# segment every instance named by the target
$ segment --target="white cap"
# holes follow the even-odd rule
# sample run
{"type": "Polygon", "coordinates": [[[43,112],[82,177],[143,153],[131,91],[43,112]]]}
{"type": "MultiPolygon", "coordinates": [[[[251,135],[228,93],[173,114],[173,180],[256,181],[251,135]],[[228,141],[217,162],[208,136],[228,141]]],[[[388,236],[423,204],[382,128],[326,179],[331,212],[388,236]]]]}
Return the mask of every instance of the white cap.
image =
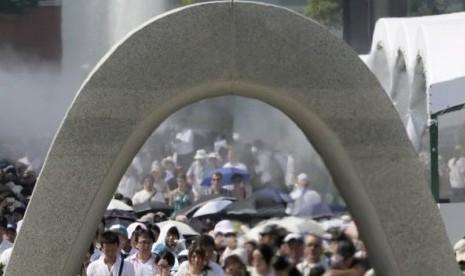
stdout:
{"type": "Polygon", "coordinates": [[[206,153],[204,149],[200,149],[196,151],[196,156],[195,154],[194,159],[198,160],[199,159],[205,159],[206,157],[206,153]]]}
{"type": "Polygon", "coordinates": [[[132,223],[127,227],[128,237],[130,240],[132,236],[137,227],[139,227],[145,230],[147,230],[147,229],[146,225],[140,222],[136,222],[132,223]]]}
{"type": "Polygon", "coordinates": [[[218,233],[226,234],[227,233],[235,233],[234,227],[232,221],[228,220],[224,220],[220,221],[215,225],[214,230],[215,234],[218,233]]]}
{"type": "Polygon", "coordinates": [[[307,181],[308,179],[308,178],[307,174],[303,173],[301,173],[297,176],[297,180],[299,181],[303,181],[303,180],[307,181]]]}
{"type": "Polygon", "coordinates": [[[293,239],[298,240],[302,240],[302,236],[300,234],[296,233],[289,233],[289,235],[288,233],[284,239],[284,243],[285,241],[286,243],[293,239]]]}

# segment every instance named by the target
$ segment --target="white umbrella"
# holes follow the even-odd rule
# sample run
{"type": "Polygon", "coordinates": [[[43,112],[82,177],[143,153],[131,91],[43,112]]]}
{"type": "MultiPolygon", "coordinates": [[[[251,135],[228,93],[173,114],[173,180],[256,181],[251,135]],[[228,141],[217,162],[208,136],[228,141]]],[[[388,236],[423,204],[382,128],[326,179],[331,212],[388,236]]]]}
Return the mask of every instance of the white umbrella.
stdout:
{"type": "Polygon", "coordinates": [[[285,229],[290,232],[295,233],[302,233],[300,234],[309,233],[313,233],[319,235],[323,235],[325,231],[321,225],[312,219],[306,218],[289,216],[289,217],[278,218],[274,218],[267,220],[261,222],[254,227],[247,233],[245,234],[245,238],[258,241],[261,233],[267,225],[277,225],[285,229]]]}
{"type": "Polygon", "coordinates": [[[181,235],[198,235],[200,234],[196,231],[190,226],[182,222],[171,220],[167,220],[169,221],[165,221],[157,223],[157,224],[160,228],[161,229],[165,227],[169,227],[176,226],[181,235]]]}
{"type": "Polygon", "coordinates": [[[122,201],[120,200],[112,199],[107,207],[107,210],[120,210],[129,211],[133,211],[133,208],[122,201]]]}
{"type": "Polygon", "coordinates": [[[208,215],[216,214],[223,210],[224,209],[232,203],[232,201],[228,200],[216,200],[207,203],[200,208],[194,213],[193,217],[198,217],[208,215]]]}

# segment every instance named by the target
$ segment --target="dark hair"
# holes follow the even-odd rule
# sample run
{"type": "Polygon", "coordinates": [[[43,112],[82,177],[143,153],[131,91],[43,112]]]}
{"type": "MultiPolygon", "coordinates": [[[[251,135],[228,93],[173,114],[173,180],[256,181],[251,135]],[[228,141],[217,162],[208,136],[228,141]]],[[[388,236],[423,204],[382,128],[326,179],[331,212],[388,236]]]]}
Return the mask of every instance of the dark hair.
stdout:
{"type": "Polygon", "coordinates": [[[152,231],[151,230],[147,230],[140,228],[141,229],[137,229],[134,234],[135,238],[134,237],[136,243],[137,241],[138,243],[139,237],[144,237],[150,239],[154,242],[155,242],[155,237],[152,231]]]}
{"type": "Polygon", "coordinates": [[[124,196],[122,195],[124,194],[119,193],[115,193],[114,195],[114,199],[118,200],[122,200],[124,196]]]}
{"type": "Polygon", "coordinates": [[[7,218],[2,215],[0,215],[0,227],[1,227],[5,230],[6,230],[8,223],[7,218]]]}
{"type": "Polygon", "coordinates": [[[102,245],[105,244],[115,244],[119,245],[119,235],[112,231],[108,230],[101,234],[100,242],[102,245]]]}
{"type": "Polygon", "coordinates": [[[24,216],[26,209],[23,207],[16,207],[13,211],[12,213],[18,213],[22,215],[23,216],[24,216]]]}
{"type": "Polygon", "coordinates": [[[352,241],[348,240],[340,240],[342,241],[338,241],[336,252],[337,255],[339,255],[345,260],[349,259],[349,258],[354,256],[356,252],[356,249],[352,241]]]}
{"type": "Polygon", "coordinates": [[[213,173],[212,177],[214,176],[218,176],[216,177],[220,178],[220,180],[223,179],[223,174],[220,172],[216,172],[214,173],[213,173]]]}
{"type": "Polygon", "coordinates": [[[223,269],[225,270],[227,266],[231,265],[232,264],[239,264],[240,266],[240,270],[245,273],[247,270],[247,268],[245,264],[244,264],[239,256],[235,254],[229,256],[224,259],[224,264],[223,269]]]}
{"type": "Polygon", "coordinates": [[[155,261],[157,264],[160,260],[164,259],[167,260],[169,266],[172,267],[174,266],[175,262],[175,257],[170,251],[166,250],[159,254],[155,255],[155,261]]]}
{"type": "Polygon", "coordinates": [[[258,250],[261,254],[263,257],[263,258],[268,266],[270,265],[274,254],[273,248],[266,244],[261,244],[254,250],[258,250]]]}
{"type": "Polygon", "coordinates": [[[181,178],[187,181],[187,177],[186,173],[181,173],[179,174],[178,174],[177,178],[181,178]]]}
{"type": "Polygon", "coordinates": [[[149,174],[147,175],[145,175],[142,180],[142,183],[146,181],[144,180],[148,180],[147,179],[151,181],[152,185],[155,181],[155,180],[153,176],[149,174]]]}
{"type": "Polygon", "coordinates": [[[126,197],[122,198],[121,201],[122,201],[128,205],[129,206],[133,206],[132,200],[130,198],[126,197]]]}
{"type": "Polygon", "coordinates": [[[156,233],[157,237],[160,233],[160,229],[158,225],[154,223],[149,223],[147,226],[147,228],[151,230],[154,234],[155,235],[156,233]]]}
{"type": "Polygon", "coordinates": [[[286,257],[282,256],[274,256],[272,260],[272,266],[275,271],[280,271],[287,270],[290,266],[289,262],[287,261],[286,257]]]}
{"type": "Polygon", "coordinates": [[[196,237],[196,239],[192,242],[198,244],[199,244],[199,246],[203,247],[203,248],[212,246],[213,247],[215,246],[215,242],[214,238],[209,235],[205,234],[201,234],[200,236],[196,237]]]}
{"type": "Polygon", "coordinates": [[[189,246],[188,253],[189,258],[194,254],[195,254],[205,259],[206,257],[206,253],[204,249],[199,243],[194,242],[189,246]]]}
{"type": "Polygon", "coordinates": [[[169,228],[167,232],[167,235],[175,235],[179,238],[180,238],[180,234],[177,228],[178,227],[173,226],[169,228]]]}
{"type": "Polygon", "coordinates": [[[324,267],[320,264],[318,265],[317,265],[311,268],[308,276],[322,276],[326,271],[324,267]]]}

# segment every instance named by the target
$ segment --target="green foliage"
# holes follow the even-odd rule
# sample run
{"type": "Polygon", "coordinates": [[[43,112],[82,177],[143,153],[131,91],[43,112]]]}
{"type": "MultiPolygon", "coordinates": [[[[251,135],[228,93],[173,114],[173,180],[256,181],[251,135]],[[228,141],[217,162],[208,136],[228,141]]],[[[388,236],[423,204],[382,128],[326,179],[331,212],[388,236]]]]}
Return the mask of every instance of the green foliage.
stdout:
{"type": "Polygon", "coordinates": [[[342,28],[342,23],[343,17],[342,13],[343,9],[343,4],[342,0],[308,0],[307,5],[304,12],[305,16],[309,17],[315,20],[325,26],[332,29],[338,29],[342,28]]]}
{"type": "Polygon", "coordinates": [[[0,0],[0,13],[20,13],[31,7],[36,7],[38,4],[38,0],[0,0]]]}
{"type": "Polygon", "coordinates": [[[442,14],[447,12],[448,4],[449,3],[445,0],[409,0],[408,5],[409,15],[412,16],[433,15],[442,14]]]}
{"type": "Polygon", "coordinates": [[[194,0],[181,0],[182,5],[184,6],[189,5],[194,3],[194,0]]]}

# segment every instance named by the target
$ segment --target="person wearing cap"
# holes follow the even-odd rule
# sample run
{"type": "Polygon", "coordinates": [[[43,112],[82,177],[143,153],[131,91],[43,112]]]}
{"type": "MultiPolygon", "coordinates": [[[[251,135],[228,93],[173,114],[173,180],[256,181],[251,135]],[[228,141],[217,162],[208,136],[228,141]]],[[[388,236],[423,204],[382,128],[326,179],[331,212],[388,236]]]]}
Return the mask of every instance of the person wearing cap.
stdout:
{"type": "Polygon", "coordinates": [[[154,183],[155,179],[152,175],[148,175],[143,178],[142,182],[143,188],[142,190],[134,194],[132,201],[133,205],[139,204],[147,202],[151,200],[161,202],[165,202],[165,199],[162,193],[158,191],[154,188],[154,183]]]}
{"type": "Polygon", "coordinates": [[[155,239],[154,234],[150,230],[140,229],[135,231],[134,236],[137,252],[127,257],[125,261],[131,264],[134,268],[135,272],[135,276],[150,276],[154,275],[158,273],[157,264],[155,256],[154,256],[151,251],[155,239]]]}
{"type": "Polygon", "coordinates": [[[296,265],[297,269],[304,275],[309,275],[310,271],[315,267],[319,266],[320,267],[326,268],[327,264],[326,260],[322,259],[323,253],[323,247],[322,238],[315,234],[309,233],[304,236],[304,249],[303,253],[304,253],[303,261],[296,265]]]}
{"type": "Polygon", "coordinates": [[[277,250],[281,245],[284,239],[284,238],[287,234],[287,230],[274,224],[270,224],[272,225],[267,225],[260,233],[260,238],[259,243],[262,244],[266,244],[270,246],[275,250],[277,250]]]}
{"type": "Polygon", "coordinates": [[[164,180],[167,184],[170,190],[174,190],[176,187],[176,180],[177,174],[176,165],[173,158],[170,155],[162,160],[161,164],[165,172],[165,175],[164,180]]]}
{"type": "Polygon", "coordinates": [[[5,236],[8,225],[7,220],[4,216],[0,215],[0,255],[7,249],[12,247],[13,245],[13,243],[12,243],[3,237],[5,236]]]}
{"type": "Polygon", "coordinates": [[[242,170],[247,171],[247,166],[243,163],[239,162],[237,155],[234,149],[230,148],[228,151],[228,162],[226,162],[223,166],[223,168],[234,168],[242,170]]]}
{"type": "Polygon", "coordinates": [[[6,228],[5,230],[5,234],[4,238],[12,243],[14,243],[16,236],[17,233],[16,228],[16,224],[12,223],[8,223],[6,228]]]}
{"type": "Polygon", "coordinates": [[[86,272],[87,276],[134,276],[135,274],[134,267],[129,262],[124,262],[120,255],[119,239],[118,234],[112,231],[107,231],[102,234],[100,241],[101,246],[102,244],[102,250],[103,256],[95,261],[91,262],[87,268],[86,272]]]}
{"type": "Polygon", "coordinates": [[[207,155],[206,170],[206,172],[210,172],[220,168],[222,167],[222,164],[220,156],[215,152],[212,152],[207,155]]]}
{"type": "Polygon", "coordinates": [[[315,206],[319,205],[322,201],[321,197],[317,191],[310,189],[309,185],[308,176],[304,173],[300,173],[297,178],[297,183],[295,189],[290,193],[290,197],[295,201],[288,203],[286,211],[289,215],[295,216],[310,217],[314,215],[314,210],[315,206]]]}
{"type": "Polygon", "coordinates": [[[127,228],[120,224],[116,224],[112,226],[111,226],[109,230],[119,235],[119,244],[121,251],[121,256],[124,260],[127,256],[129,256],[133,254],[137,251],[134,247],[133,249],[130,239],[128,237],[128,232],[127,228]]]}
{"type": "Polygon", "coordinates": [[[233,230],[232,228],[227,230],[223,233],[225,241],[226,247],[222,255],[221,262],[224,266],[224,261],[227,257],[233,255],[237,255],[241,260],[243,264],[247,263],[248,259],[247,253],[245,249],[243,247],[239,247],[238,244],[237,235],[234,229],[233,230]]]}
{"type": "Polygon", "coordinates": [[[194,160],[190,166],[186,174],[188,178],[188,182],[189,182],[191,186],[196,200],[204,193],[205,188],[201,186],[202,181],[206,176],[207,171],[206,164],[206,157],[207,159],[206,153],[204,149],[198,149],[194,157],[194,160]]]}
{"type": "Polygon", "coordinates": [[[303,238],[300,234],[296,233],[288,233],[284,239],[284,243],[282,245],[280,249],[280,255],[285,256],[286,256],[290,264],[293,266],[300,262],[302,258],[303,252],[303,238]]]}
{"type": "Polygon", "coordinates": [[[182,250],[178,255],[177,258],[179,265],[180,265],[186,261],[188,260],[188,249],[186,249],[182,250]]]}
{"type": "Polygon", "coordinates": [[[144,223],[140,222],[134,222],[130,224],[129,224],[127,228],[127,236],[130,241],[131,245],[133,249],[130,251],[131,255],[134,253],[135,253],[136,247],[135,236],[135,232],[140,229],[142,229],[147,230],[147,226],[144,223]]]}

